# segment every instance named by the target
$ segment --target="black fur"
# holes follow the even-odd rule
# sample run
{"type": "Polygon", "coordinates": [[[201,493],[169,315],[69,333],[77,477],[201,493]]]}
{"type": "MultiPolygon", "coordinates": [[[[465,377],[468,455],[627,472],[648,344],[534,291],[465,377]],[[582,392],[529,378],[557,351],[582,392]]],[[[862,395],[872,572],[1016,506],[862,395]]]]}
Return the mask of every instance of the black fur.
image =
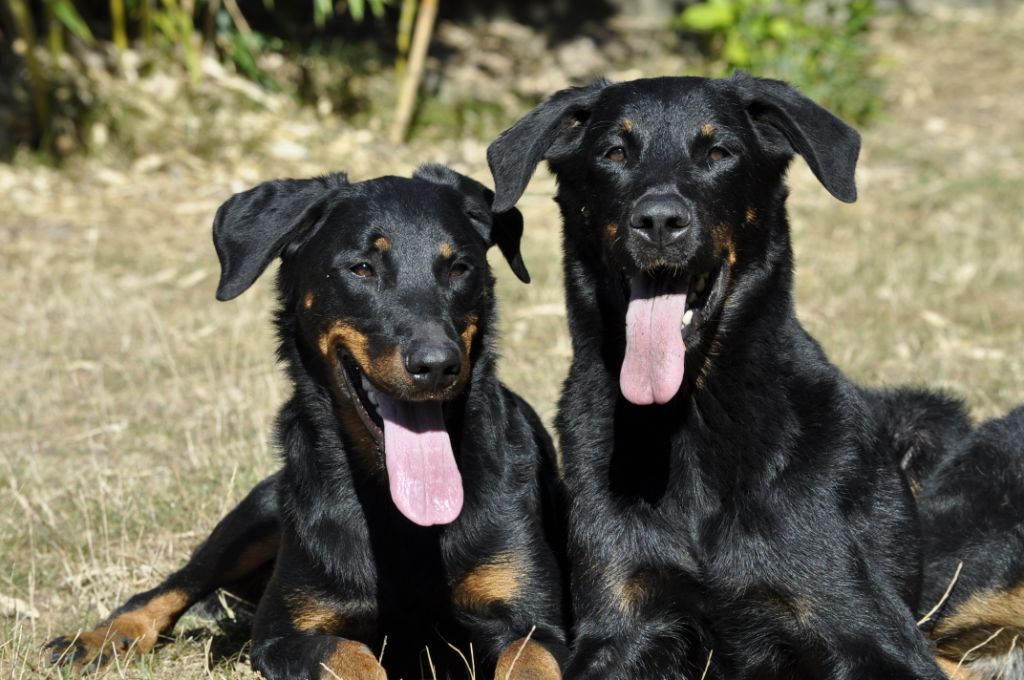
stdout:
{"type": "MultiPolygon", "coordinates": [[[[168,631],[186,608],[215,589],[276,560],[253,623],[252,663],[267,679],[333,677],[324,669],[354,679],[384,677],[372,659],[383,649],[383,664],[391,678],[429,677],[427,647],[438,678],[467,676],[464,662],[449,643],[475,662],[477,677],[490,677],[500,654],[528,635],[560,664],[568,655],[562,626],[560,574],[549,528],[556,525],[552,442],[531,408],[499,382],[495,372],[493,279],[485,256],[489,246],[497,243],[520,279],[529,280],[518,249],[523,220],[517,210],[491,213],[492,193],[480,184],[442,166],[424,166],[410,179],[386,177],[350,185],[343,173],[309,180],[273,180],[229,199],[217,213],[213,237],[223,267],[217,297],[226,300],[243,293],[277,255],[283,258],[277,279],[279,352],[295,390],[277,417],[276,436],[284,457],[284,469],[257,487],[219,526],[186,566],[158,588],[134,598],[97,630],[128,642],[119,615],[155,612],[154,597],[170,592],[181,600],[159,632],[168,631]],[[389,492],[381,422],[361,381],[366,378],[379,395],[406,402],[440,401],[466,496],[461,513],[452,523],[419,527],[398,511],[389,492]],[[443,375],[424,383],[416,365],[416,347],[428,354],[450,349],[459,360],[443,375]],[[257,565],[240,557],[261,540],[270,548],[257,565]],[[342,639],[362,643],[346,648],[354,666],[337,659],[342,639]],[[481,566],[474,582],[465,579],[481,566]]],[[[98,667],[114,650],[60,639],[51,644],[55,658],[99,656],[98,667]]]]}
{"type": "MultiPolygon", "coordinates": [[[[729,79],[661,78],[613,84],[603,81],[557,93],[501,135],[488,150],[499,210],[514,206],[539,161],[547,160],[558,181],[557,200],[564,218],[564,274],[574,356],[557,417],[570,503],[569,548],[575,616],[575,654],[565,677],[613,679],[668,678],[868,678],[941,680],[944,676],[914,618],[934,602],[921,599],[923,554],[935,560],[938,525],[924,543],[909,480],[926,486],[933,475],[940,503],[955,503],[963,524],[978,508],[971,499],[952,500],[943,486],[958,484],[947,468],[970,424],[958,402],[911,389],[880,393],[861,389],[845,378],[798,322],[794,308],[792,250],[786,212],[785,172],[794,153],[802,155],[823,185],[841,201],[856,199],[854,172],[860,141],[855,131],[784,83],[739,74],[729,79]],[[621,385],[631,285],[641,282],[695,294],[693,320],[681,331],[685,344],[685,369],[678,390],[643,407],[624,398],[621,385]]],[[[992,539],[960,540],[991,549],[1011,524],[1020,533],[1019,515],[992,500],[992,539]]],[[[987,467],[972,478],[977,494],[992,487],[987,467]]],[[[926,502],[926,526],[943,523],[926,502]]],[[[1006,557],[1017,567],[1024,562],[1019,551],[1006,557]]],[[[1015,499],[1024,484],[1007,481],[1015,499]]],[[[994,445],[1002,453],[1008,444],[1005,434],[994,445]]],[[[930,571],[926,598],[935,594],[930,571]]]]}

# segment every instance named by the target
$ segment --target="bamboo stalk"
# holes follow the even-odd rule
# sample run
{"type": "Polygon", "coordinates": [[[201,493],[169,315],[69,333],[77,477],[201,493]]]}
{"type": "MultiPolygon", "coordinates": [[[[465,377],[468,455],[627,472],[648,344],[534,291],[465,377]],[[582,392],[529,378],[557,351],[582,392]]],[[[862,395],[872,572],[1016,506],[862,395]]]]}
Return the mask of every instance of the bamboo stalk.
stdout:
{"type": "Polygon", "coordinates": [[[197,85],[201,77],[199,47],[196,42],[194,31],[194,0],[181,0],[180,11],[179,15],[181,36],[187,66],[192,84],[197,85]]]}
{"type": "Polygon", "coordinates": [[[396,81],[401,82],[405,74],[407,65],[413,26],[419,0],[403,0],[400,13],[396,43],[397,50],[396,65],[396,81]]]}
{"type": "Polygon", "coordinates": [[[405,139],[415,105],[417,93],[421,82],[427,52],[440,0],[423,0],[419,10],[413,35],[408,71],[403,79],[395,116],[390,137],[393,143],[401,143],[405,139]]]}
{"type": "Polygon", "coordinates": [[[224,0],[224,5],[240,34],[250,42],[253,36],[252,29],[243,15],[239,6],[235,0],[224,0]]]}
{"type": "Polygon", "coordinates": [[[124,0],[110,0],[110,7],[112,30],[112,35],[114,43],[119,49],[127,49],[128,45],[124,0]]]}
{"type": "Polygon", "coordinates": [[[24,0],[8,0],[16,30],[26,45],[25,59],[29,75],[29,81],[40,141],[40,148],[49,151],[52,144],[52,123],[50,115],[48,80],[35,54],[36,44],[35,27],[31,13],[24,0]]]}
{"type": "Polygon", "coordinates": [[[153,38],[152,17],[150,5],[150,0],[139,0],[139,10],[140,30],[143,43],[147,48],[152,48],[153,44],[153,38]]]}
{"type": "Polygon", "coordinates": [[[59,58],[64,52],[64,37],[63,26],[56,14],[52,6],[49,2],[44,2],[45,14],[46,18],[49,50],[55,65],[59,58]]]}

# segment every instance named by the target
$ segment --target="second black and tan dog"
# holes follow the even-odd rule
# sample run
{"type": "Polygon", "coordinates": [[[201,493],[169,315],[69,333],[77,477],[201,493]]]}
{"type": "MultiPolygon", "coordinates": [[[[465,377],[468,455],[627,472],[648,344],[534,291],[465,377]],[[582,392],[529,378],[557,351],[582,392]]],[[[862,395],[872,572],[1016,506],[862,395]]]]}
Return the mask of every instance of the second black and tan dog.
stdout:
{"type": "Polygon", "coordinates": [[[934,680],[946,678],[934,655],[953,660],[979,642],[967,660],[1018,650],[1024,629],[1023,412],[966,437],[971,426],[958,403],[925,392],[867,392],[846,379],[798,322],[794,309],[792,251],[785,204],[787,167],[795,153],[801,155],[824,186],[842,201],[854,201],[859,134],[784,83],[741,75],[726,79],[660,78],[614,84],[604,81],[558,92],[501,135],[488,150],[500,211],[515,205],[539,162],[547,160],[558,181],[557,201],[563,214],[565,285],[574,355],[557,418],[570,503],[569,547],[576,646],[566,678],[620,680],[656,678],[934,680]],[[942,595],[959,560],[965,562],[959,595],[921,625],[935,638],[931,644],[916,622],[942,595]],[[917,506],[911,486],[922,490],[917,506]]]}
{"type": "Polygon", "coordinates": [[[284,456],[284,469],[256,487],[218,526],[185,567],[153,590],[134,596],[94,630],[49,643],[54,661],[91,669],[131,651],[148,652],[189,607],[218,588],[234,586],[273,566],[255,614],[252,665],[268,679],[337,678],[360,680],[482,677],[556,680],[567,654],[562,624],[560,570],[550,540],[554,473],[552,444],[534,411],[499,382],[495,373],[493,280],[485,252],[496,243],[520,279],[529,280],[518,250],[523,221],[517,210],[491,213],[492,193],[476,182],[441,166],[425,166],[409,178],[386,177],[350,185],[345,175],[268,182],[231,198],[218,210],[213,236],[223,269],[217,298],[230,300],[245,291],[277,256],[282,260],[277,280],[279,350],[295,389],[278,416],[276,435],[284,456]]]}

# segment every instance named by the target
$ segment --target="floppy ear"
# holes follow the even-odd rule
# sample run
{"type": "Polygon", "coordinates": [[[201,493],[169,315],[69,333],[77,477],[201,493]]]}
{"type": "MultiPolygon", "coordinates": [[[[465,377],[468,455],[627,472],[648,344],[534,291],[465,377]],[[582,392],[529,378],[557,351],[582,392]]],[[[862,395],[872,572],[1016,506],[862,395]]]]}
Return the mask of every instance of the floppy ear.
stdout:
{"type": "Polygon", "coordinates": [[[464,197],[464,211],[474,227],[488,245],[497,245],[517,277],[524,283],[530,283],[530,277],[521,254],[521,239],[523,232],[523,219],[521,213],[513,207],[498,213],[493,212],[494,192],[477,181],[439,164],[428,164],[418,168],[413,177],[452,187],[464,197]]]}
{"type": "Polygon", "coordinates": [[[860,148],[860,134],[844,123],[826,109],[799,93],[796,89],[781,81],[753,77],[738,71],[729,81],[734,84],[755,124],[768,131],[766,138],[769,145],[788,146],[789,150],[802,156],[818,179],[833,196],[845,202],[856,201],[855,169],[860,148]]]}
{"type": "Polygon", "coordinates": [[[582,124],[589,116],[589,111],[600,94],[610,83],[604,79],[599,79],[588,85],[561,90],[536,107],[503,133],[488,147],[487,154],[488,161],[495,183],[496,198],[494,205],[494,211],[502,212],[514,206],[523,193],[538,164],[543,160],[550,158],[549,152],[560,138],[574,131],[582,132],[582,124]]]}
{"type": "Polygon", "coordinates": [[[289,179],[268,181],[242,193],[235,194],[218,209],[213,226],[213,240],[221,265],[221,275],[216,295],[217,299],[223,301],[233,299],[249,288],[272,260],[311,235],[311,229],[321,217],[326,198],[336,189],[349,185],[345,173],[336,173],[326,176],[303,180],[289,179]]]}

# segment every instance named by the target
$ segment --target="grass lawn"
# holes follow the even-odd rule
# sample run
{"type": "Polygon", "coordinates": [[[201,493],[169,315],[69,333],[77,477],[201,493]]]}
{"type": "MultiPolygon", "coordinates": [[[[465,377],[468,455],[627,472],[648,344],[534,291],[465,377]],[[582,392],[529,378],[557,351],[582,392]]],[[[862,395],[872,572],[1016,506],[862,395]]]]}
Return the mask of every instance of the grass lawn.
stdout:
{"type": "MultiPolygon", "coordinates": [[[[232,193],[274,176],[303,176],[343,168],[354,179],[410,172],[417,161],[440,160],[488,181],[483,140],[414,144],[399,152],[355,130],[303,160],[257,158],[250,163],[142,168],[110,167],[85,159],[58,171],[32,165],[0,166],[0,311],[0,556],[0,678],[60,677],[39,661],[38,648],[50,637],[93,624],[132,593],[151,586],[180,563],[223,513],[278,464],[268,435],[275,410],[289,391],[273,358],[271,276],[230,304],[213,301],[218,269],[209,234],[214,209],[232,193]]],[[[886,58],[891,105],[884,119],[865,132],[857,204],[835,202],[799,162],[793,166],[791,202],[800,316],[837,364],[857,380],[870,384],[914,383],[962,394],[977,419],[991,417],[1024,400],[1024,56],[1024,12],[923,19],[915,28],[882,28],[876,38],[886,58]]],[[[501,374],[550,421],[571,351],[561,303],[560,238],[553,179],[541,170],[520,205],[526,217],[525,257],[535,283],[520,285],[496,256],[503,335],[501,374]]],[[[147,660],[108,670],[103,676],[251,678],[238,626],[223,629],[192,613],[177,626],[178,639],[147,660]]]]}

